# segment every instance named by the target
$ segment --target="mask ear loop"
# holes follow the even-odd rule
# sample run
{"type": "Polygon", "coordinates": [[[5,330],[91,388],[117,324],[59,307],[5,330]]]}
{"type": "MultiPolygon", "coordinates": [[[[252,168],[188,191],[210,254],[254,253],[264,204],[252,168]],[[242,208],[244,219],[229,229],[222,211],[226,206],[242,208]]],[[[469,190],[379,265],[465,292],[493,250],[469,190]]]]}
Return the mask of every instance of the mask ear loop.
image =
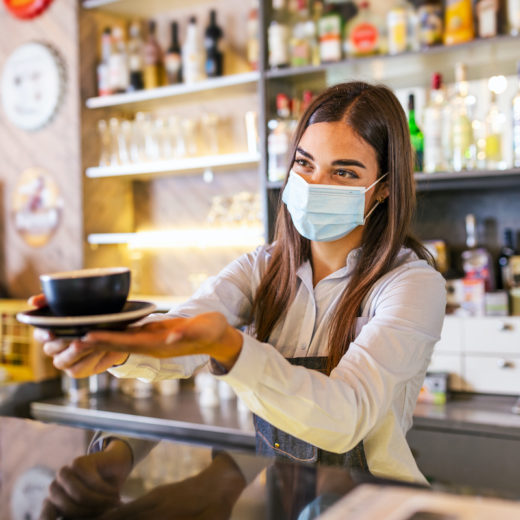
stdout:
{"type": "MultiPolygon", "coordinates": [[[[380,204],[386,199],[382,198],[381,199],[377,199],[376,202],[373,207],[369,210],[368,214],[364,216],[363,224],[365,224],[367,220],[377,207],[380,204]]],[[[388,172],[387,172],[379,178],[373,183],[368,187],[366,188],[365,193],[367,192],[375,185],[386,176],[388,175],[388,172]]]]}

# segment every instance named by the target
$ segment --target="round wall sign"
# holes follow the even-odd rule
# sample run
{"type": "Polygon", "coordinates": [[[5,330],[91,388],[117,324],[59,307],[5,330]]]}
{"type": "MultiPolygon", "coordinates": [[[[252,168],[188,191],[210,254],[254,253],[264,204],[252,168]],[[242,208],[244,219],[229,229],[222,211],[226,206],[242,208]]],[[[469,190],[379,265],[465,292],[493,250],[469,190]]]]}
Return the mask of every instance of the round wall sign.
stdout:
{"type": "Polygon", "coordinates": [[[42,13],[52,2],[52,0],[4,0],[4,3],[9,12],[18,18],[23,19],[30,19],[35,17],[42,13]]]}
{"type": "Polygon", "coordinates": [[[57,112],[64,93],[64,70],[61,60],[55,51],[47,45],[35,42],[20,45],[6,60],[3,71],[0,88],[3,108],[7,117],[15,126],[27,130],[37,130],[49,123],[57,112]]]}
{"type": "Polygon", "coordinates": [[[13,219],[15,228],[26,243],[33,247],[40,247],[46,245],[57,229],[60,221],[63,204],[63,200],[56,183],[49,173],[40,168],[29,168],[23,172],[16,186],[13,197],[13,219]]]}

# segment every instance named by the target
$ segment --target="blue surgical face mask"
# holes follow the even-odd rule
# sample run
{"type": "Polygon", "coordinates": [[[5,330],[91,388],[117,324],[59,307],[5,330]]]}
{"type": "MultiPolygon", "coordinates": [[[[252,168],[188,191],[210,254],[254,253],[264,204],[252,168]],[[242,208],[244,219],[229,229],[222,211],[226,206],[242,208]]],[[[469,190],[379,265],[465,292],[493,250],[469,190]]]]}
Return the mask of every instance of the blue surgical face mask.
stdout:
{"type": "Polygon", "coordinates": [[[293,223],[299,233],[307,239],[315,241],[333,241],[345,236],[358,226],[363,224],[378,204],[377,202],[365,217],[364,215],[365,201],[365,194],[375,185],[389,173],[383,175],[367,188],[362,187],[316,184],[307,183],[300,175],[291,170],[288,181],[282,195],[282,199],[291,215],[293,223]]]}

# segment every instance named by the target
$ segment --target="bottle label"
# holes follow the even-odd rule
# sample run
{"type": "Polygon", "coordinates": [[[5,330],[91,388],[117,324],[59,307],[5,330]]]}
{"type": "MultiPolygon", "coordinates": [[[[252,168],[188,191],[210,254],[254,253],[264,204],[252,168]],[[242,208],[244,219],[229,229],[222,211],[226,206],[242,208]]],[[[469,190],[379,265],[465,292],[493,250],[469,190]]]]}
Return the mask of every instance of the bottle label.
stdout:
{"type": "Polygon", "coordinates": [[[394,9],[389,12],[387,17],[388,29],[388,46],[390,54],[396,54],[407,50],[407,12],[403,9],[394,9]]]}
{"type": "Polygon", "coordinates": [[[419,37],[421,46],[427,47],[442,43],[443,29],[442,10],[440,6],[434,5],[424,5],[419,10],[419,37]]]}
{"type": "Polygon", "coordinates": [[[365,23],[361,23],[353,28],[350,35],[350,39],[353,51],[356,53],[361,53],[366,54],[376,52],[378,48],[379,33],[377,27],[371,24],[365,23]]]}

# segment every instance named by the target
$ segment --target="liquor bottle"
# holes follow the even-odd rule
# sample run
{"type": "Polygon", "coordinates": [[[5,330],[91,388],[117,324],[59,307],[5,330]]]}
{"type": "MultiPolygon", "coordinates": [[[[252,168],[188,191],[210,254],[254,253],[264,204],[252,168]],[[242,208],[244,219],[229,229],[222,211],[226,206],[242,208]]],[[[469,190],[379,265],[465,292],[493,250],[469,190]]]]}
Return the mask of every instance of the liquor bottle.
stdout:
{"type": "Polygon", "coordinates": [[[444,45],[454,45],[470,41],[474,38],[474,22],[472,0],[446,0],[445,4],[444,45]]]}
{"type": "Polygon", "coordinates": [[[290,50],[290,64],[294,67],[310,65],[312,61],[313,46],[315,45],[316,32],[314,24],[309,18],[308,0],[299,0],[294,4],[292,4],[292,22],[290,42],[289,44],[290,50]]]}
{"type": "Polygon", "coordinates": [[[517,65],[517,77],[518,79],[517,92],[512,101],[512,130],[513,152],[513,166],[516,168],[520,168],[520,60],[517,65]]]}
{"type": "Polygon", "coordinates": [[[507,0],[507,29],[510,34],[515,36],[520,34],[520,0],[507,0]]]}
{"type": "Polygon", "coordinates": [[[375,54],[386,51],[386,47],[383,43],[383,34],[386,33],[386,24],[373,14],[370,8],[370,2],[363,0],[358,4],[358,14],[351,19],[347,24],[345,30],[345,49],[348,56],[361,56],[375,54]]]}
{"type": "Polygon", "coordinates": [[[325,8],[318,22],[318,32],[320,55],[320,62],[323,63],[337,62],[341,60],[342,56],[342,19],[334,4],[328,4],[325,8]]]}
{"type": "Polygon", "coordinates": [[[129,78],[128,57],[123,30],[120,26],[115,26],[112,31],[112,47],[109,59],[109,79],[111,91],[117,93],[122,93],[128,91],[129,78]]]}
{"type": "Polygon", "coordinates": [[[268,63],[271,68],[279,68],[286,67],[290,64],[289,47],[289,39],[290,31],[286,20],[287,16],[285,5],[285,0],[272,0],[272,6],[273,18],[268,28],[268,63]]]}
{"type": "Polygon", "coordinates": [[[290,135],[290,117],[291,113],[290,106],[290,98],[286,95],[281,93],[276,96],[276,116],[268,121],[268,179],[271,181],[278,181],[284,179],[287,172],[287,164],[290,135]]]}
{"type": "Polygon", "coordinates": [[[193,83],[202,80],[206,78],[204,63],[204,51],[203,46],[200,40],[196,17],[192,16],[189,21],[187,28],[185,41],[182,50],[182,62],[183,78],[185,83],[193,83]]]}
{"type": "Polygon", "coordinates": [[[500,250],[497,262],[498,267],[497,288],[509,290],[513,286],[513,282],[511,274],[510,258],[514,256],[515,252],[513,240],[513,230],[509,228],[504,230],[504,242],[502,247],[500,250]]]}
{"type": "Polygon", "coordinates": [[[129,82],[128,91],[136,91],[144,88],[143,61],[143,44],[140,32],[141,28],[139,22],[133,22],[130,26],[129,31],[130,39],[128,43],[129,82]]]}
{"type": "Polygon", "coordinates": [[[455,72],[456,83],[455,88],[456,92],[450,106],[451,116],[451,139],[452,167],[454,171],[471,170],[476,167],[476,145],[474,139],[472,124],[472,120],[468,104],[468,85],[466,79],[466,65],[457,62],[455,72]]]}
{"type": "Polygon", "coordinates": [[[178,38],[178,23],[174,21],[171,24],[171,43],[165,55],[165,66],[168,84],[176,84],[182,82],[182,61],[181,50],[178,38]]]}
{"type": "Polygon", "coordinates": [[[501,112],[496,101],[496,93],[491,90],[491,102],[485,120],[485,146],[486,168],[489,170],[501,170],[506,169],[507,165],[504,155],[503,144],[503,137],[505,129],[505,125],[506,119],[505,114],[501,112]]]}
{"type": "Polygon", "coordinates": [[[478,245],[476,230],[476,220],[473,214],[466,215],[466,244],[467,248],[461,255],[465,278],[469,280],[483,280],[486,292],[490,292],[494,290],[495,286],[495,282],[493,274],[493,266],[491,256],[488,250],[484,247],[478,245]]]}
{"type": "Polygon", "coordinates": [[[210,21],[205,31],[205,37],[204,41],[206,52],[205,69],[207,77],[218,77],[223,75],[223,54],[221,50],[220,45],[223,35],[222,29],[217,25],[216,16],[216,12],[213,8],[210,12],[210,21]]]}
{"type": "Polygon", "coordinates": [[[424,171],[430,173],[448,170],[448,165],[446,159],[449,155],[449,115],[447,102],[445,93],[442,83],[442,76],[439,72],[432,75],[432,89],[430,93],[430,98],[424,109],[423,116],[424,152],[424,171]]]}
{"type": "Polygon", "coordinates": [[[259,36],[260,32],[259,15],[259,9],[258,0],[255,0],[249,12],[247,22],[247,39],[246,48],[247,60],[252,70],[258,70],[259,66],[259,57],[260,49],[259,36]]]}
{"type": "Polygon", "coordinates": [[[444,43],[443,42],[443,12],[441,0],[428,0],[418,7],[419,31],[419,43],[421,48],[427,48],[444,43]]]}
{"type": "Polygon", "coordinates": [[[424,140],[422,131],[419,128],[416,123],[415,114],[415,99],[414,94],[410,94],[408,101],[408,123],[410,134],[412,147],[415,154],[415,163],[414,167],[415,171],[422,171],[423,167],[424,140]]]}
{"type": "Polygon", "coordinates": [[[389,54],[396,54],[413,50],[418,50],[419,46],[418,21],[417,13],[415,7],[406,0],[400,0],[387,12],[388,46],[388,50],[389,54]]]}
{"type": "Polygon", "coordinates": [[[144,81],[145,89],[151,89],[159,87],[162,82],[162,51],[156,38],[156,24],[154,21],[150,21],[148,25],[148,36],[144,46],[144,81]]]}
{"type": "Polygon", "coordinates": [[[112,94],[110,84],[109,67],[109,63],[112,46],[111,28],[109,27],[104,29],[101,39],[101,60],[97,67],[98,96],[103,96],[112,94]]]}
{"type": "Polygon", "coordinates": [[[498,21],[499,11],[499,4],[498,0],[478,0],[475,5],[475,7],[477,18],[477,34],[479,38],[495,37],[498,33],[499,19],[498,21]]]}

